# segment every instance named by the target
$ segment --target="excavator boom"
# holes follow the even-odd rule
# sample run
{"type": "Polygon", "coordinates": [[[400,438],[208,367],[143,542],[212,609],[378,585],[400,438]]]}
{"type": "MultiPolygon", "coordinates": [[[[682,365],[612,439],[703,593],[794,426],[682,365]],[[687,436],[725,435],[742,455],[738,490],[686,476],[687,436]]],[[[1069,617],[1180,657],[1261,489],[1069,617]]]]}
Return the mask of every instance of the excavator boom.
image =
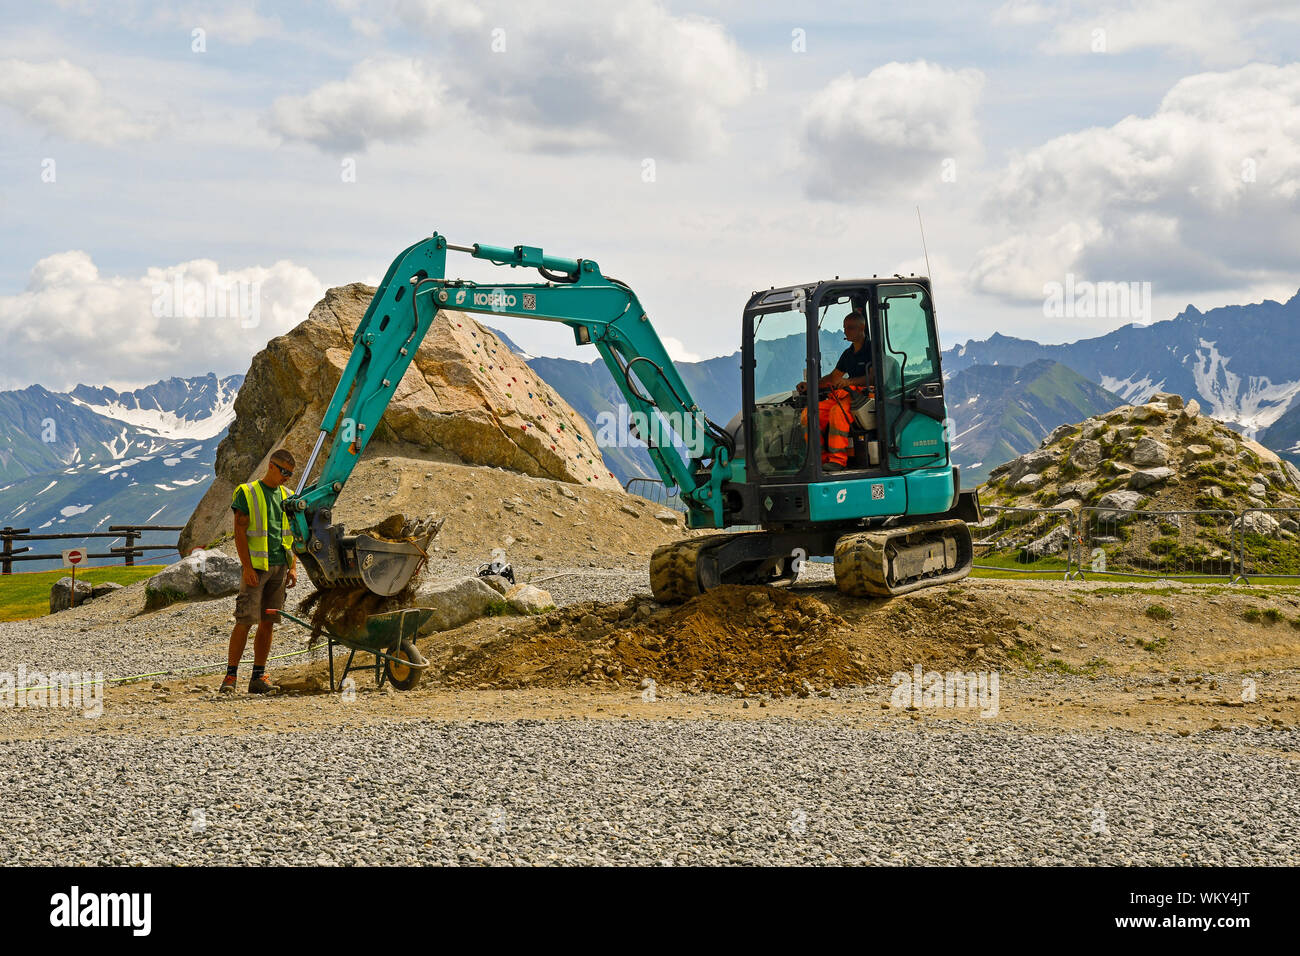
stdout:
{"type": "Polygon", "coordinates": [[[634,292],[625,283],[604,276],[594,260],[551,257],[537,247],[455,246],[436,234],[404,250],[389,268],[353,338],[353,350],[321,422],[320,430],[296,493],[288,502],[297,550],[317,587],[364,586],[382,595],[400,592],[424,555],[421,547],[363,535],[351,536],[332,521],[332,507],[373,434],[398,385],[440,309],[554,321],[570,326],[578,343],[594,345],[614,377],[631,411],[669,424],[686,442],[648,444],[650,457],[668,488],[680,488],[690,527],[724,528],[722,485],[733,477],[733,438],[706,418],[678,373],[634,292]],[[447,252],[462,252],[498,265],[538,270],[543,282],[485,285],[446,277],[447,252]],[[307,479],[328,442],[327,456],[318,478],[308,485],[307,479]]]}

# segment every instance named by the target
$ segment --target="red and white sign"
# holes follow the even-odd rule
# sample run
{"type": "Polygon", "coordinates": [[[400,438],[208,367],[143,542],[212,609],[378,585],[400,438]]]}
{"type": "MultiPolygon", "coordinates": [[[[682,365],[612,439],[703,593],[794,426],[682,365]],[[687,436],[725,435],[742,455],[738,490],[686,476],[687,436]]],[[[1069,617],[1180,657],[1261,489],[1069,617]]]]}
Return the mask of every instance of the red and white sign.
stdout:
{"type": "Polygon", "coordinates": [[[83,549],[70,549],[62,551],[63,566],[74,568],[80,564],[84,563],[87,557],[87,552],[83,549]]]}

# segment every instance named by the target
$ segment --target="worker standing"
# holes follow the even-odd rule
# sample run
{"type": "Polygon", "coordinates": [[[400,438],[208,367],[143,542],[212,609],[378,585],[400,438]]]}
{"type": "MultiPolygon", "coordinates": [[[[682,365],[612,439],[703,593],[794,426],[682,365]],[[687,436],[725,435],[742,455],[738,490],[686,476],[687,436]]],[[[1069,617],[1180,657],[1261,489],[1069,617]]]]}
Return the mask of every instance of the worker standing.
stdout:
{"type": "Polygon", "coordinates": [[[285,599],[286,588],[296,586],[296,563],[292,548],[292,530],[284,512],[283,501],[290,494],[284,484],[293,474],[296,460],[287,449],[281,448],[272,454],[265,474],[261,479],[238,486],[232,498],[234,517],[234,539],[242,567],[241,588],[235,604],[235,624],[229,643],[227,672],[219,690],[224,693],[234,693],[239,664],[245,648],[248,632],[255,627],[253,668],[247,692],[254,694],[275,693],[279,688],[266,679],[265,668],[272,640],[272,629],[285,599]]]}
{"type": "MultiPolygon", "coordinates": [[[[864,389],[874,384],[874,375],[866,339],[867,319],[859,306],[845,316],[843,323],[844,336],[850,343],[841,355],[834,369],[819,380],[818,386],[821,397],[818,408],[819,427],[824,435],[822,461],[827,470],[839,470],[847,466],[852,444],[850,429],[852,422],[852,392],[864,389]]],[[[799,392],[806,391],[805,383],[799,383],[799,392]]],[[[803,418],[805,425],[807,413],[805,409],[803,418]]]]}

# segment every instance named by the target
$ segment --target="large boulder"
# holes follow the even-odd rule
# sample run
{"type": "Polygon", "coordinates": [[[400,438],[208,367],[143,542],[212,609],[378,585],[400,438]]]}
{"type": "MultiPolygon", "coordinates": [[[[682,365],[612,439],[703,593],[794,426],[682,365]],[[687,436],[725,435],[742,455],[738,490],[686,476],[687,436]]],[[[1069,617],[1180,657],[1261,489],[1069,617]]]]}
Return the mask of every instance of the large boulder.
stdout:
{"type": "Polygon", "coordinates": [[[204,551],[197,550],[180,561],[163,569],[148,579],[145,586],[145,609],[150,610],[167,606],[178,601],[192,600],[203,595],[200,572],[204,551]]]}
{"type": "MultiPolygon", "coordinates": [[[[611,489],[620,487],[605,465],[588,424],[492,332],[464,313],[440,311],[399,384],[372,438],[397,453],[458,463],[499,467],[539,477],[611,489]]],[[[351,352],[351,340],[375,291],[371,286],[356,283],[328,290],[304,322],[273,340],[254,357],[235,402],[235,418],[216,453],[216,477],[180,537],[181,550],[208,544],[230,528],[230,498],[235,487],[263,473],[272,450],[285,445],[305,464],[324,412],[351,352]]]]}
{"type": "Polygon", "coordinates": [[[216,550],[193,553],[201,555],[199,571],[201,585],[205,594],[212,597],[219,597],[238,593],[242,583],[242,565],[239,559],[216,550]]]}
{"type": "MultiPolygon", "coordinates": [[[[70,609],[73,592],[73,579],[69,576],[59,578],[51,587],[49,594],[49,608],[51,614],[70,609]]],[[[76,580],[75,585],[76,604],[79,606],[93,599],[93,586],[85,580],[76,580]]]]}
{"type": "Polygon", "coordinates": [[[485,615],[491,607],[503,601],[503,596],[477,575],[449,580],[423,580],[417,585],[411,602],[413,606],[431,609],[434,613],[419,631],[425,635],[455,628],[485,615]]]}
{"type": "Polygon", "coordinates": [[[1182,397],[1176,394],[1170,393],[1156,393],[1148,400],[1148,404],[1163,404],[1170,410],[1181,410],[1184,406],[1184,401],[1182,397]]]}
{"type": "Polygon", "coordinates": [[[147,580],[145,588],[146,609],[151,610],[181,601],[227,596],[239,592],[243,570],[239,560],[216,550],[195,549],[179,562],[165,568],[147,580]]]}

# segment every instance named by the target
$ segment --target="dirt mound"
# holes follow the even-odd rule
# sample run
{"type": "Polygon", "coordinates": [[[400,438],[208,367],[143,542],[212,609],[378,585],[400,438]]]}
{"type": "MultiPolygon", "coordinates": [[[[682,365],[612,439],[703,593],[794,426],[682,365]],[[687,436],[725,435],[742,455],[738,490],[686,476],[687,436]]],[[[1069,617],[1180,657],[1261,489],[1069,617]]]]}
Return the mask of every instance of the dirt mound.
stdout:
{"type": "Polygon", "coordinates": [[[725,586],[673,609],[665,609],[642,597],[611,605],[585,604],[550,613],[531,628],[469,650],[453,648],[451,658],[438,662],[442,678],[451,683],[512,687],[612,682],[620,684],[648,679],[692,691],[733,692],[739,691],[806,695],[816,689],[862,682],[867,673],[845,640],[846,622],[818,599],[776,589],[725,586]]]}

